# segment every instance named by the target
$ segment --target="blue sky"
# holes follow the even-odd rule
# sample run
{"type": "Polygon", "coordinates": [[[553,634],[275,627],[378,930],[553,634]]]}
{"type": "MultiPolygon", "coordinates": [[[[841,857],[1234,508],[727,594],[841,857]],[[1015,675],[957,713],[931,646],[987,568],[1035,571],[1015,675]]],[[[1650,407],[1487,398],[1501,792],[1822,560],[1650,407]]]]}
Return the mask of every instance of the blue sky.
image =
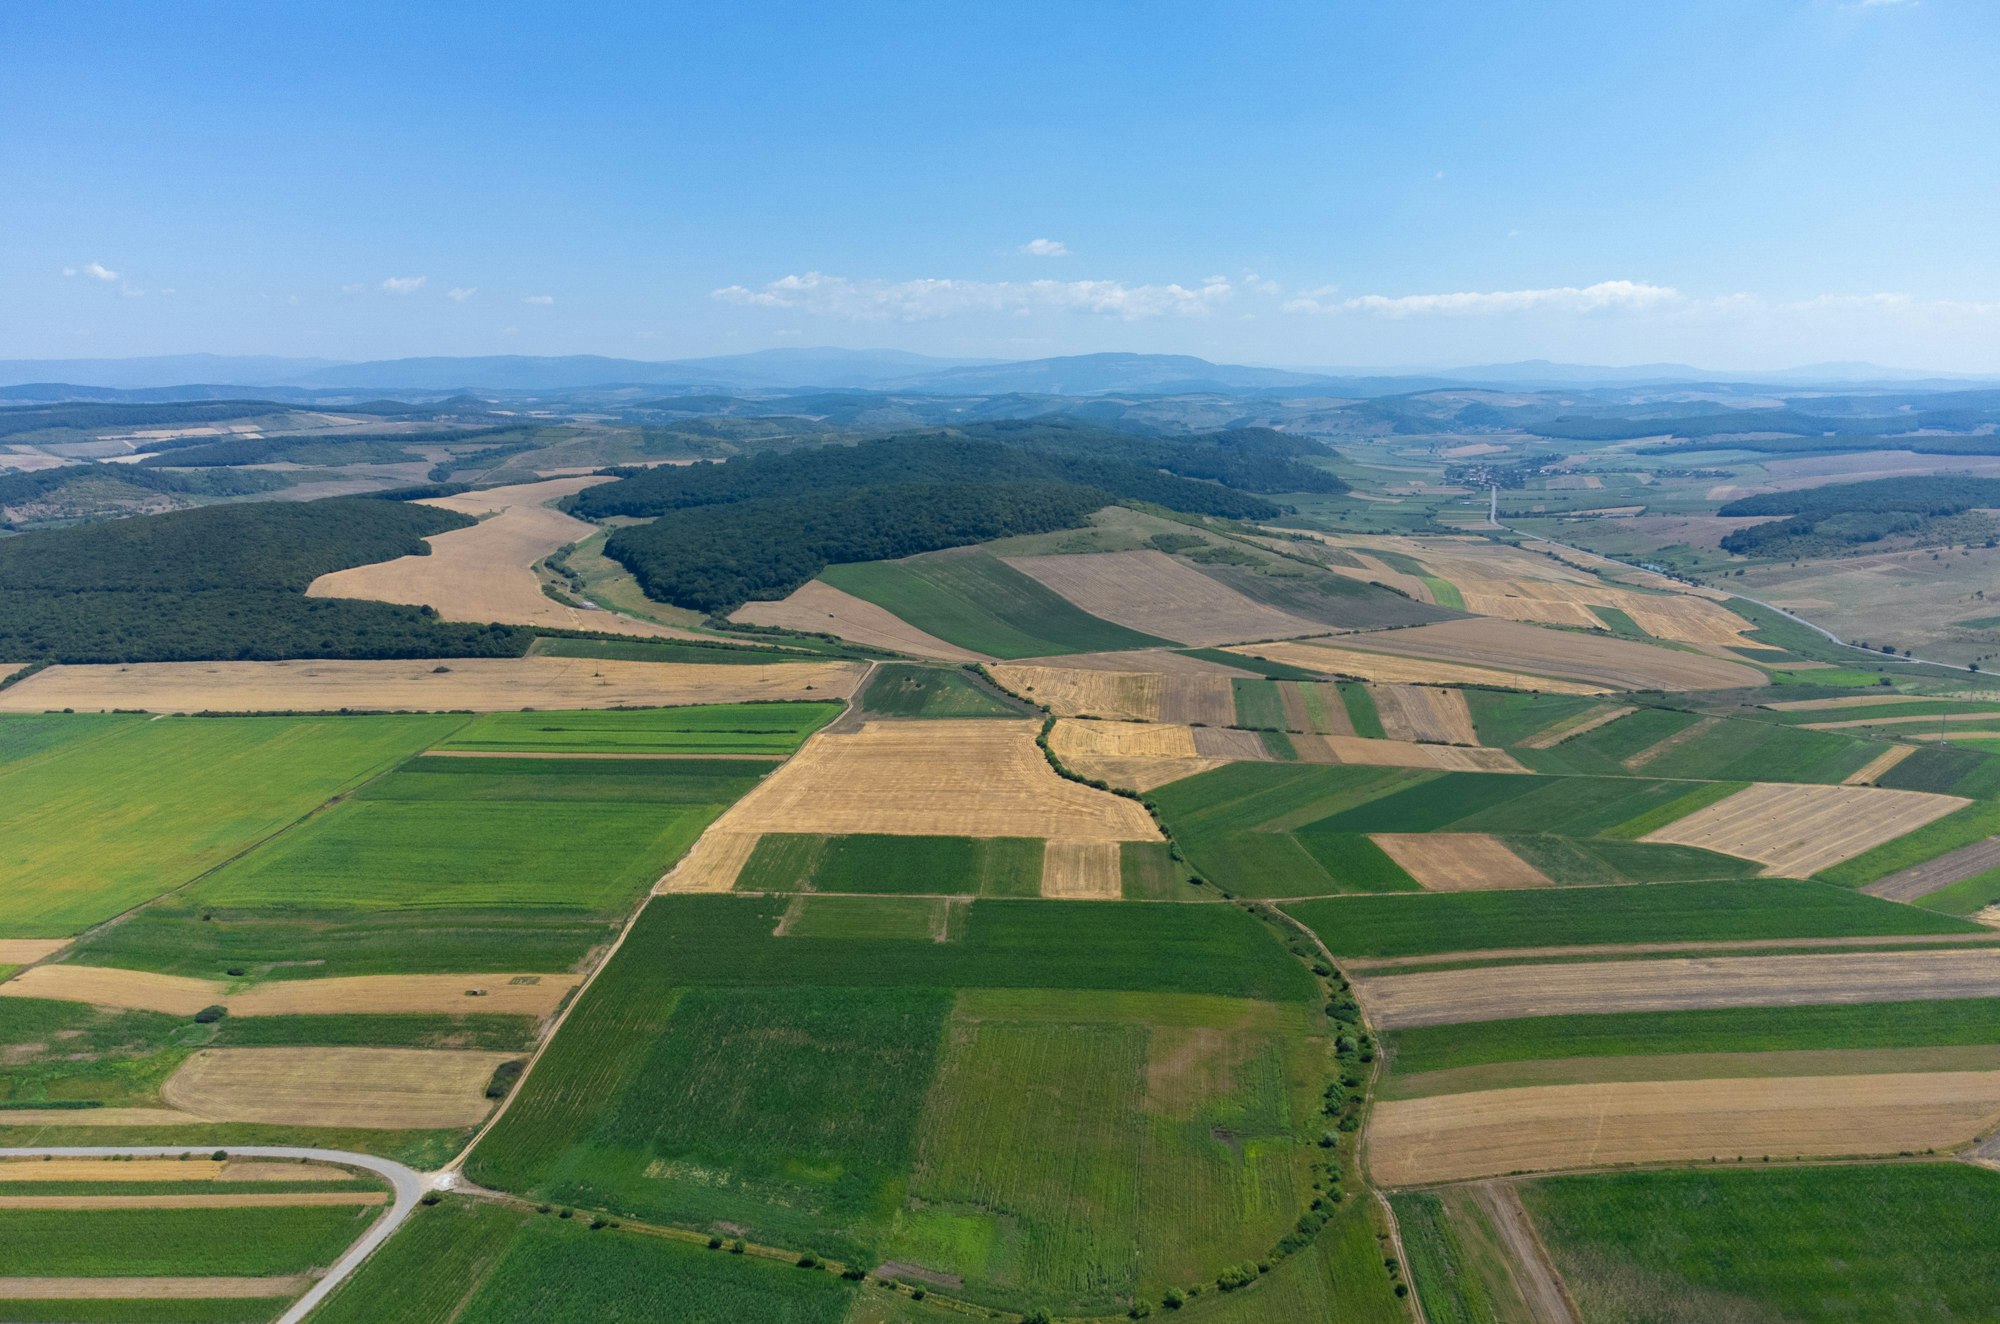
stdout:
{"type": "Polygon", "coordinates": [[[820,343],[1002,358],[1125,348],[1294,365],[1432,366],[1531,358],[1752,368],[1841,359],[1957,370],[2000,371],[2000,7],[1987,0],[1578,0],[1277,4],[222,4],[12,0],[1,9],[0,357],[84,357],[203,351],[357,358],[418,354],[593,353],[653,359],[820,343]]]}

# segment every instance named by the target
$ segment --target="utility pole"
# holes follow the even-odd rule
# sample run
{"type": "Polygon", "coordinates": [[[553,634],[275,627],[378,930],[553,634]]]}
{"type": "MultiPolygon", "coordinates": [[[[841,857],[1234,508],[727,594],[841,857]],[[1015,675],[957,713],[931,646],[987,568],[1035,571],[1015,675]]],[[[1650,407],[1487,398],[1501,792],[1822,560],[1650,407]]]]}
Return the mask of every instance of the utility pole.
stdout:
{"type": "Polygon", "coordinates": [[[1497,484],[1493,484],[1490,488],[1489,522],[1497,527],[1499,523],[1497,512],[1497,484]]]}

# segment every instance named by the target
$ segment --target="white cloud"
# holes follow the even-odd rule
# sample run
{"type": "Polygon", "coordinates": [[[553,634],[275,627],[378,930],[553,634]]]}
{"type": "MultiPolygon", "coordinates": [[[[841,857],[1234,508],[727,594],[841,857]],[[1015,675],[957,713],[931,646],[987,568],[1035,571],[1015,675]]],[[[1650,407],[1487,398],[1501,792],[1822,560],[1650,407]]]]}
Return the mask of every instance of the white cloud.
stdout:
{"type": "Polygon", "coordinates": [[[146,293],[145,289],[134,287],[128,283],[122,286],[120,292],[122,297],[129,298],[143,297],[146,293]]]}
{"type": "Polygon", "coordinates": [[[554,297],[549,295],[526,296],[521,302],[532,305],[552,305],[555,301],[554,297]]]}
{"type": "Polygon", "coordinates": [[[410,277],[392,277],[384,279],[379,285],[382,290],[399,295],[411,293],[423,287],[427,281],[427,277],[421,275],[410,277]]]}
{"type": "Polygon", "coordinates": [[[1025,244],[1021,245],[1018,251],[1024,254],[1040,257],[1064,257],[1071,256],[1071,252],[1063,242],[1047,238],[1036,238],[1025,244]]]}
{"type": "Polygon", "coordinates": [[[79,267],[67,266],[62,269],[63,275],[70,277],[81,275],[87,276],[103,282],[114,282],[120,278],[120,273],[109,269],[99,262],[93,261],[79,267]]]}
{"type": "Polygon", "coordinates": [[[1583,314],[1617,311],[1646,311],[1683,303],[1683,295],[1670,287],[1625,280],[1610,280],[1583,287],[1570,286],[1534,289],[1394,296],[1366,295],[1337,300],[1324,297],[1332,291],[1315,291],[1285,303],[1285,311],[1315,313],[1358,312],[1393,318],[1420,316],[1476,316],[1544,312],[1583,314]]]}
{"type": "Polygon", "coordinates": [[[454,301],[462,303],[473,297],[477,292],[477,287],[456,287],[446,292],[448,297],[454,301]]]}
{"type": "Polygon", "coordinates": [[[1234,288],[1224,277],[1212,277],[1191,288],[1177,283],[1158,285],[1129,285],[1110,280],[991,282],[943,279],[892,281],[857,279],[810,272],[782,277],[755,290],[736,284],[712,291],[711,298],[738,306],[776,308],[862,320],[920,321],[968,313],[1030,314],[1047,311],[1075,312],[1134,320],[1165,316],[1200,316],[1230,298],[1234,288]]]}

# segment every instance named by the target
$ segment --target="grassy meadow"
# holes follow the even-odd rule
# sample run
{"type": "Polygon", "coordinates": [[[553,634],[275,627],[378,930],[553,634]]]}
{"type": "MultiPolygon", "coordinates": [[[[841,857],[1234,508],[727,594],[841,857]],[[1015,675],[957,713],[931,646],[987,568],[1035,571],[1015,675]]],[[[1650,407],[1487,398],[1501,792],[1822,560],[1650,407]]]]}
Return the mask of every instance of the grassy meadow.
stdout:
{"type": "Polygon", "coordinates": [[[434,747],[448,751],[590,754],[715,754],[784,756],[794,751],[805,738],[841,713],[840,703],[750,703],[635,710],[500,712],[479,715],[434,747]]]}
{"type": "Polygon", "coordinates": [[[905,663],[879,663],[859,698],[862,711],[871,716],[947,719],[991,717],[1014,718],[1033,714],[1027,707],[1006,698],[960,669],[905,663]]]}
{"type": "Polygon", "coordinates": [[[905,893],[1016,897],[1036,897],[1041,880],[1044,843],[1038,838],[917,837],[867,834],[853,835],[766,834],[759,841],[735,885],[739,891],[809,891],[839,893],[905,893]]]}

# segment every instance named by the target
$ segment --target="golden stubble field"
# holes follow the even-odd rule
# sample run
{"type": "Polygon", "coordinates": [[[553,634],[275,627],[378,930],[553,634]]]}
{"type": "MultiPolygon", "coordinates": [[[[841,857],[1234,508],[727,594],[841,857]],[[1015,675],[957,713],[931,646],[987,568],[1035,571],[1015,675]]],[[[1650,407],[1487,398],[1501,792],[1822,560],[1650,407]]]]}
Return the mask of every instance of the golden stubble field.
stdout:
{"type": "Polygon", "coordinates": [[[271,981],[234,992],[223,982],[110,967],[50,964],[31,967],[0,986],[0,997],[47,999],[120,1009],[191,1015],[211,1005],[224,1005],[232,1015],[439,1014],[487,1013],[544,1016],[553,1013],[582,977],[573,973],[382,975],[271,981]]]}
{"type": "Polygon", "coordinates": [[[1205,575],[1187,562],[1156,550],[1007,557],[1006,562],[1090,614],[1137,631],[1199,647],[1227,643],[1328,633],[1329,626],[1264,605],[1205,575]]]}
{"type": "Polygon", "coordinates": [[[1766,876],[1803,878],[1913,831],[1970,803],[1955,796],[1854,785],[1821,785],[1757,783],[1643,837],[1643,841],[1694,846],[1762,862],[1766,876]]]}
{"type": "Polygon", "coordinates": [[[807,632],[828,633],[858,644],[929,658],[961,662],[990,660],[985,655],[956,646],[916,628],[882,607],[817,580],[811,580],[780,601],[746,603],[730,616],[731,621],[807,632]]]}

